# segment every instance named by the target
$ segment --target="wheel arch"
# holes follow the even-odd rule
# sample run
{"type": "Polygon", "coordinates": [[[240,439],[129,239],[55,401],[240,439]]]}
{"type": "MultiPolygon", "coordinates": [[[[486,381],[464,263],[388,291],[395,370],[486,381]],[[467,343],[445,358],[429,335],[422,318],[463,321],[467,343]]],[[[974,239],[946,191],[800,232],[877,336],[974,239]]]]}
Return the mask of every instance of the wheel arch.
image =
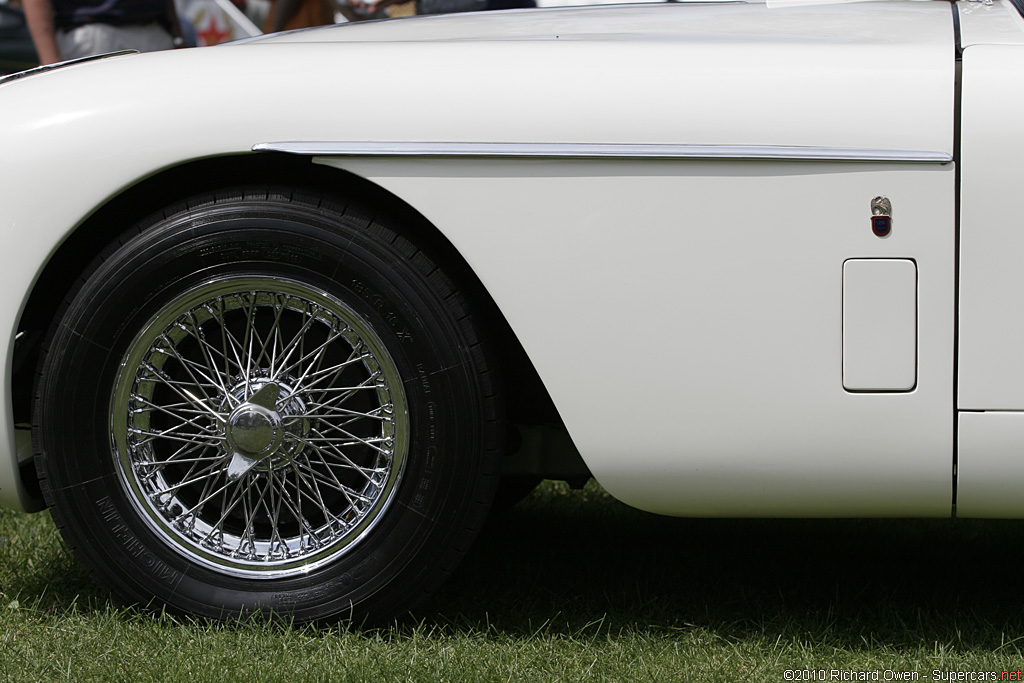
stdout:
{"type": "MultiPolygon", "coordinates": [[[[385,212],[402,224],[422,247],[426,247],[459,283],[479,317],[500,362],[509,423],[543,425],[564,431],[563,423],[537,371],[498,306],[468,263],[440,230],[403,199],[363,178],[343,170],[313,163],[308,159],[274,152],[213,157],[184,162],[143,178],[102,203],[64,240],[44,266],[29,295],[19,322],[11,384],[14,424],[29,424],[39,345],[61,302],[95,257],[128,226],[185,197],[245,184],[292,188],[297,192],[315,192],[342,198],[358,197],[360,203],[385,212]]],[[[32,498],[42,501],[33,467],[21,467],[24,488],[32,498]]]]}

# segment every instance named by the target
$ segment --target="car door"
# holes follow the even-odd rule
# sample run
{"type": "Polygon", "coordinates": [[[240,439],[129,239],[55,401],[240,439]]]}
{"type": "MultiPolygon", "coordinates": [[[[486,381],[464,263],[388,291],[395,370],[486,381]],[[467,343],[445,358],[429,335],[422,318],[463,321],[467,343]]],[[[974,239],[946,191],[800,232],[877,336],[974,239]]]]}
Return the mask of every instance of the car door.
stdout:
{"type": "Polygon", "coordinates": [[[1024,143],[1016,129],[1024,110],[1024,23],[1017,8],[1008,1],[991,5],[958,2],[962,28],[962,194],[960,216],[960,268],[958,381],[958,516],[983,517],[1024,517],[1024,459],[1020,455],[1024,437],[1024,320],[1019,312],[1024,280],[1019,261],[1024,255],[1024,232],[1021,228],[1022,215],[1017,199],[1024,143]]]}

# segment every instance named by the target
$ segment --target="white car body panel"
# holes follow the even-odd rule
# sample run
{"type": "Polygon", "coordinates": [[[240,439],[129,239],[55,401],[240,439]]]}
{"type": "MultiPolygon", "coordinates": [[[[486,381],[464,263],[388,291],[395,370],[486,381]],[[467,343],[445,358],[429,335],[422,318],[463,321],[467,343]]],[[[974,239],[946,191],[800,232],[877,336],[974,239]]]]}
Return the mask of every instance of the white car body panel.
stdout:
{"type": "Polygon", "coordinates": [[[958,419],[958,449],[959,457],[957,497],[957,516],[968,518],[1021,518],[1024,514],[1024,495],[1021,490],[1021,482],[1024,478],[1024,459],[1020,455],[1024,434],[1024,412],[995,411],[977,412],[961,412],[958,419]]]}
{"type": "Polygon", "coordinates": [[[956,5],[960,21],[961,35],[960,39],[961,47],[965,49],[974,45],[1024,44],[1024,19],[1008,0],[999,0],[990,3],[960,0],[956,5]]]}
{"type": "Polygon", "coordinates": [[[933,199],[953,196],[953,167],[862,166],[855,172],[843,164],[742,162],[621,162],[603,171],[586,162],[423,162],[421,169],[393,160],[334,161],[407,198],[435,223],[447,225],[452,240],[484,280],[533,360],[576,444],[598,481],[620,500],[649,511],[690,515],[949,515],[951,501],[953,282],[953,206],[933,199]],[[919,348],[920,385],[912,392],[859,394],[844,391],[842,379],[842,285],[844,261],[852,257],[901,258],[915,257],[920,270],[918,330],[930,343],[919,348]],[[892,239],[880,240],[869,231],[869,200],[883,190],[890,193],[899,214],[892,239]]]}
{"type": "MultiPolygon", "coordinates": [[[[587,464],[605,488],[628,503],[657,512],[693,515],[948,515],[953,498],[954,164],[710,160],[434,159],[324,156],[318,162],[352,171],[392,191],[432,221],[474,268],[526,348],[587,464]],[[910,259],[917,272],[917,384],[911,391],[854,393],[843,389],[843,264],[850,259],[910,259]],[[882,240],[870,232],[870,200],[886,194],[895,206],[893,235],[882,240]]],[[[105,60],[104,66],[77,65],[0,86],[3,112],[0,231],[6,238],[0,284],[15,294],[0,302],[0,348],[8,360],[21,308],[46,259],[98,204],[156,170],[208,156],[245,153],[260,143],[364,141],[781,146],[953,153],[954,48],[950,7],[942,3],[895,2],[770,9],[760,5],[622,7],[417,19],[278,36],[263,43],[105,60]],[[677,64],[670,81],[651,64],[677,64]],[[194,126],[197,106],[217,120],[194,126]],[[375,101],[351,100],[359,92],[376,92],[375,101]]],[[[0,461],[0,503],[28,506],[13,457],[0,461]]],[[[14,453],[10,417],[0,435],[14,453]]],[[[9,416],[9,388],[0,407],[9,416]]]]}
{"type": "Polygon", "coordinates": [[[1013,7],[1001,3],[991,6],[960,3],[964,45],[963,67],[962,150],[958,394],[959,398],[957,515],[963,517],[1024,517],[1024,494],[1021,489],[1020,444],[1024,426],[1024,362],[1020,351],[1024,338],[1024,326],[1016,314],[1024,287],[1018,259],[1024,254],[1018,197],[1019,165],[1024,146],[1011,127],[1024,113],[1024,23],[1013,7]]]}
{"type": "Polygon", "coordinates": [[[970,46],[963,56],[963,107],[961,207],[960,282],[959,408],[966,410],[1024,410],[1024,356],[1020,351],[1024,342],[1024,320],[1009,313],[1018,307],[1024,288],[1024,276],[1017,260],[1024,254],[1024,235],[1019,228],[1023,211],[1013,199],[1018,193],[1021,159],[1024,154],[1024,141],[1008,133],[1007,122],[1017,121],[1024,113],[1024,45],[970,46]]]}

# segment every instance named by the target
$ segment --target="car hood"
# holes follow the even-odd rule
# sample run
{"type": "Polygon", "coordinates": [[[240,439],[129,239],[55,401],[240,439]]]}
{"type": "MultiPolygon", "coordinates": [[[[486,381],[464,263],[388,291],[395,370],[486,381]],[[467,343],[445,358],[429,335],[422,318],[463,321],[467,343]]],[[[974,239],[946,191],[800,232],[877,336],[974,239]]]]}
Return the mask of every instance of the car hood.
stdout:
{"type": "MultiPolygon", "coordinates": [[[[640,145],[822,148],[841,150],[903,150],[952,155],[955,51],[950,7],[946,2],[893,2],[770,8],[762,4],[672,4],[497,12],[404,19],[284,34],[242,44],[114,57],[67,66],[0,85],[0,109],[5,115],[0,144],[6,152],[0,183],[19,183],[30,165],[42,148],[107,169],[126,185],[153,170],[198,158],[271,149],[278,143],[448,143],[556,145],[640,145]]],[[[76,172],[74,183],[85,183],[91,171],[76,172]]]]}
{"type": "Polygon", "coordinates": [[[468,13],[351,24],[270,36],[238,47],[239,53],[286,53],[317,47],[339,55],[338,78],[353,83],[364,78],[380,79],[373,99],[360,101],[361,121],[344,133],[354,140],[388,140],[400,129],[405,140],[425,141],[679,143],[697,145],[767,145],[906,150],[952,153],[955,49],[951,6],[947,2],[890,0],[880,2],[770,6],[763,3],[670,3],[468,13]],[[403,112],[400,123],[388,122],[391,112],[403,112]]]}
{"type": "Polygon", "coordinates": [[[253,43],[528,41],[603,41],[769,43],[911,43],[953,39],[950,28],[936,32],[936,16],[951,22],[950,4],[929,0],[858,2],[816,4],[796,1],[779,6],[750,2],[686,2],[644,5],[617,5],[463,13],[354,23],[325,28],[306,29],[256,38],[253,43]]]}

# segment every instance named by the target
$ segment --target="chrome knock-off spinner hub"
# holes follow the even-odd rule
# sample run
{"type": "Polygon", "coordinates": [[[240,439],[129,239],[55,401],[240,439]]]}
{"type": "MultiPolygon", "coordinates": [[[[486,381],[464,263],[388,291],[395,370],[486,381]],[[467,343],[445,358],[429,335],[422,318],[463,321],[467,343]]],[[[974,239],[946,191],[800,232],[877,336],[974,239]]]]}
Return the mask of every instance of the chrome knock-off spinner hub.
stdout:
{"type": "Polygon", "coordinates": [[[238,381],[221,402],[220,409],[229,413],[223,427],[227,453],[233,457],[228,469],[229,479],[234,480],[250,470],[263,471],[287,466],[295,455],[301,452],[310,430],[310,420],[306,416],[307,408],[298,392],[292,388],[298,384],[292,379],[281,381],[269,381],[265,377],[238,381]]]}
{"type": "Polygon", "coordinates": [[[234,410],[228,417],[225,430],[228,445],[234,451],[239,451],[250,457],[262,456],[275,451],[281,444],[284,432],[280,415],[276,412],[247,402],[234,410]]]}

